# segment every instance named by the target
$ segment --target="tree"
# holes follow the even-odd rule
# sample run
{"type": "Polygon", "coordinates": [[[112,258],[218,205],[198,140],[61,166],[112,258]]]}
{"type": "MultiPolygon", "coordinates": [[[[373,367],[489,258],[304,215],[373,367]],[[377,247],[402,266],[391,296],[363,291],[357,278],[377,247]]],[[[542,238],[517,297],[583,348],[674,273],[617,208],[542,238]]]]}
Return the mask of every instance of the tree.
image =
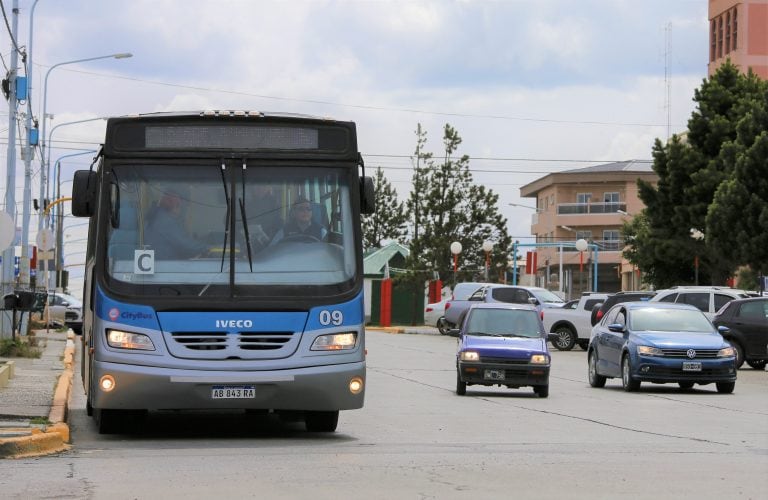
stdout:
{"type": "Polygon", "coordinates": [[[376,210],[374,214],[363,216],[363,243],[364,249],[380,248],[382,240],[396,240],[402,243],[405,237],[406,225],[407,220],[403,203],[398,201],[397,193],[389,181],[385,177],[381,167],[378,167],[374,178],[375,192],[375,202],[376,210]]]}
{"type": "MultiPolygon", "coordinates": [[[[411,256],[409,266],[410,270],[435,273],[445,280],[453,275],[453,262],[449,247],[453,241],[461,242],[463,249],[461,255],[462,267],[482,276],[485,265],[485,255],[481,247],[485,240],[493,241],[495,249],[492,256],[491,270],[498,269],[499,264],[506,268],[508,248],[512,245],[506,228],[507,220],[500,215],[497,205],[499,196],[486,187],[474,184],[469,167],[469,157],[465,155],[458,158],[454,156],[462,140],[454,128],[446,124],[443,131],[443,156],[439,164],[434,161],[431,154],[422,152],[427,138],[419,125],[417,132],[417,161],[414,170],[414,188],[407,204],[409,220],[412,224],[411,256]]],[[[491,271],[491,279],[497,274],[491,271]]]]}
{"type": "MultiPolygon", "coordinates": [[[[765,83],[753,74],[743,75],[728,61],[694,93],[697,106],[688,123],[688,132],[685,141],[674,135],[664,146],[657,140],[653,149],[654,171],[660,176],[657,186],[638,180],[640,197],[646,206],[644,213],[646,228],[635,236],[634,245],[637,250],[631,261],[645,271],[645,280],[659,287],[693,282],[695,260],[700,262],[699,282],[704,283],[724,284],[744,258],[741,251],[724,252],[720,241],[715,242],[716,220],[722,222],[727,219],[723,212],[713,220],[707,217],[715,201],[715,194],[723,186],[732,184],[739,157],[746,154],[746,147],[732,146],[739,136],[740,124],[755,106],[755,102],[766,99],[765,83]],[[691,238],[691,230],[702,231],[705,235],[704,242],[691,238]]],[[[754,162],[745,162],[742,176],[745,180],[760,174],[759,150],[754,162]]],[[[751,122],[745,128],[756,132],[760,127],[751,122]]],[[[726,199],[745,193],[737,190],[726,199]]],[[[725,241],[734,242],[732,233],[725,241]]]]}

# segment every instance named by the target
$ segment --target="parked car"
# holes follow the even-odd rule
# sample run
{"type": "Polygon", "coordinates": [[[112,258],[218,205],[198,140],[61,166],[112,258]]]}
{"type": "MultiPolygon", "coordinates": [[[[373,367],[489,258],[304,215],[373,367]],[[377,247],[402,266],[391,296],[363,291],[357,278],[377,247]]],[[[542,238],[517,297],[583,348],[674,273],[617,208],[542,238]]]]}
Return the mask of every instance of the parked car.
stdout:
{"type": "Polygon", "coordinates": [[[499,284],[485,284],[464,300],[453,300],[446,304],[445,318],[451,328],[459,324],[462,316],[473,304],[481,302],[500,302],[535,306],[539,311],[547,307],[562,307],[565,302],[558,296],[545,288],[518,286],[499,284]]]}
{"type": "Polygon", "coordinates": [[[647,301],[654,297],[657,292],[649,291],[626,291],[624,292],[618,292],[611,295],[603,302],[594,305],[591,314],[591,324],[594,326],[600,321],[608,310],[616,304],[620,303],[638,301],[647,301]]]}
{"type": "Polygon", "coordinates": [[[44,322],[48,321],[48,325],[56,327],[66,326],[72,329],[75,334],[82,334],[82,302],[78,299],[70,295],[58,292],[48,294],[46,308],[40,315],[40,320],[44,322]]]}
{"type": "MultiPolygon", "coordinates": [[[[455,285],[452,292],[450,300],[446,301],[444,312],[451,308],[451,303],[457,301],[464,301],[477,290],[488,284],[489,283],[475,282],[463,282],[455,285]]],[[[446,323],[449,328],[454,328],[456,325],[456,321],[451,322],[446,317],[446,323]]],[[[456,316],[456,320],[458,320],[458,313],[456,316]]]]}
{"type": "Polygon", "coordinates": [[[456,394],[465,396],[467,385],[504,386],[511,388],[531,386],[538,397],[547,398],[549,393],[549,375],[551,358],[547,348],[547,337],[537,311],[531,306],[500,303],[476,303],[468,310],[461,328],[458,332],[459,340],[456,358],[457,382],[456,394]]]}
{"type": "Polygon", "coordinates": [[[747,291],[727,287],[713,286],[677,286],[669,289],[659,290],[651,301],[669,302],[689,304],[694,306],[701,310],[708,318],[713,319],[716,312],[729,302],[736,299],[747,298],[751,296],[747,291]]]}
{"type": "Polygon", "coordinates": [[[681,389],[690,389],[696,384],[703,385],[715,383],[718,393],[733,393],[737,376],[735,350],[720,334],[701,311],[690,305],[659,302],[630,302],[614,305],[596,327],[588,349],[588,382],[593,387],[604,387],[607,378],[621,377],[623,389],[629,392],[640,388],[641,382],[662,383],[677,383],[681,389]]]}
{"type": "Polygon", "coordinates": [[[768,296],[759,298],[737,299],[729,302],[718,311],[713,320],[714,325],[718,328],[725,339],[736,349],[736,367],[739,368],[745,362],[754,369],[764,370],[768,361],[768,296]]]}
{"type": "Polygon", "coordinates": [[[556,334],[556,338],[552,343],[558,350],[569,351],[577,344],[586,351],[588,346],[592,327],[590,320],[593,307],[597,304],[602,304],[608,298],[608,294],[585,292],[571,309],[567,304],[561,308],[549,308],[544,310],[542,319],[547,332],[556,334]]]}
{"type": "Polygon", "coordinates": [[[443,301],[435,303],[430,303],[425,307],[424,318],[425,324],[428,325],[437,327],[440,333],[444,335],[448,333],[448,326],[444,317],[445,305],[449,299],[444,299],[443,301]]]}

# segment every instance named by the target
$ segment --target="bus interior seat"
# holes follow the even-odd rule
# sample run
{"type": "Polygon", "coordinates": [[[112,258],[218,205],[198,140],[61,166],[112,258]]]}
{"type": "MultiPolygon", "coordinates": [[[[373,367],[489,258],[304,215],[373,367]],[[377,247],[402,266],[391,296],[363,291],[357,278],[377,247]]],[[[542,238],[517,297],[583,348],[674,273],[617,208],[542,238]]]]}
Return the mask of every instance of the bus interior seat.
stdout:
{"type": "Polygon", "coordinates": [[[134,250],[139,249],[139,234],[138,215],[136,209],[132,206],[127,206],[123,205],[120,210],[119,228],[114,228],[110,237],[109,248],[110,256],[123,259],[129,259],[133,258],[134,250]]]}

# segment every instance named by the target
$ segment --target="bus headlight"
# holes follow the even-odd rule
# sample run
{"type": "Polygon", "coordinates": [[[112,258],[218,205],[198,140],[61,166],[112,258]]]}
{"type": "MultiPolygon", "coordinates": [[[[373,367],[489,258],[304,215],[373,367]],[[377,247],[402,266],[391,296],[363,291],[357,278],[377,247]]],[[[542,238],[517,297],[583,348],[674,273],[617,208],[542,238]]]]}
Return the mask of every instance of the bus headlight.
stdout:
{"type": "Polygon", "coordinates": [[[117,330],[107,330],[107,340],[110,347],[124,349],[147,350],[155,350],[155,347],[151,340],[148,336],[141,334],[117,330]]]}
{"type": "Polygon", "coordinates": [[[340,350],[349,350],[355,348],[356,344],[357,333],[339,333],[335,334],[321,335],[316,338],[311,346],[311,350],[317,351],[340,350]]]}

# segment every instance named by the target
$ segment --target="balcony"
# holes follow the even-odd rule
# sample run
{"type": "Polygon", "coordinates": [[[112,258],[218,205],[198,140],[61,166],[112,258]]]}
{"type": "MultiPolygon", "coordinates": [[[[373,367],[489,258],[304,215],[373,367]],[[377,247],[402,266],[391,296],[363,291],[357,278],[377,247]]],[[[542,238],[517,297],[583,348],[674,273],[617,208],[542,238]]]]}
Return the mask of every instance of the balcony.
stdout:
{"type": "Polygon", "coordinates": [[[562,203],[557,205],[557,215],[581,215],[604,214],[619,214],[619,211],[626,212],[626,203],[622,202],[612,202],[608,203],[562,203]]]}

